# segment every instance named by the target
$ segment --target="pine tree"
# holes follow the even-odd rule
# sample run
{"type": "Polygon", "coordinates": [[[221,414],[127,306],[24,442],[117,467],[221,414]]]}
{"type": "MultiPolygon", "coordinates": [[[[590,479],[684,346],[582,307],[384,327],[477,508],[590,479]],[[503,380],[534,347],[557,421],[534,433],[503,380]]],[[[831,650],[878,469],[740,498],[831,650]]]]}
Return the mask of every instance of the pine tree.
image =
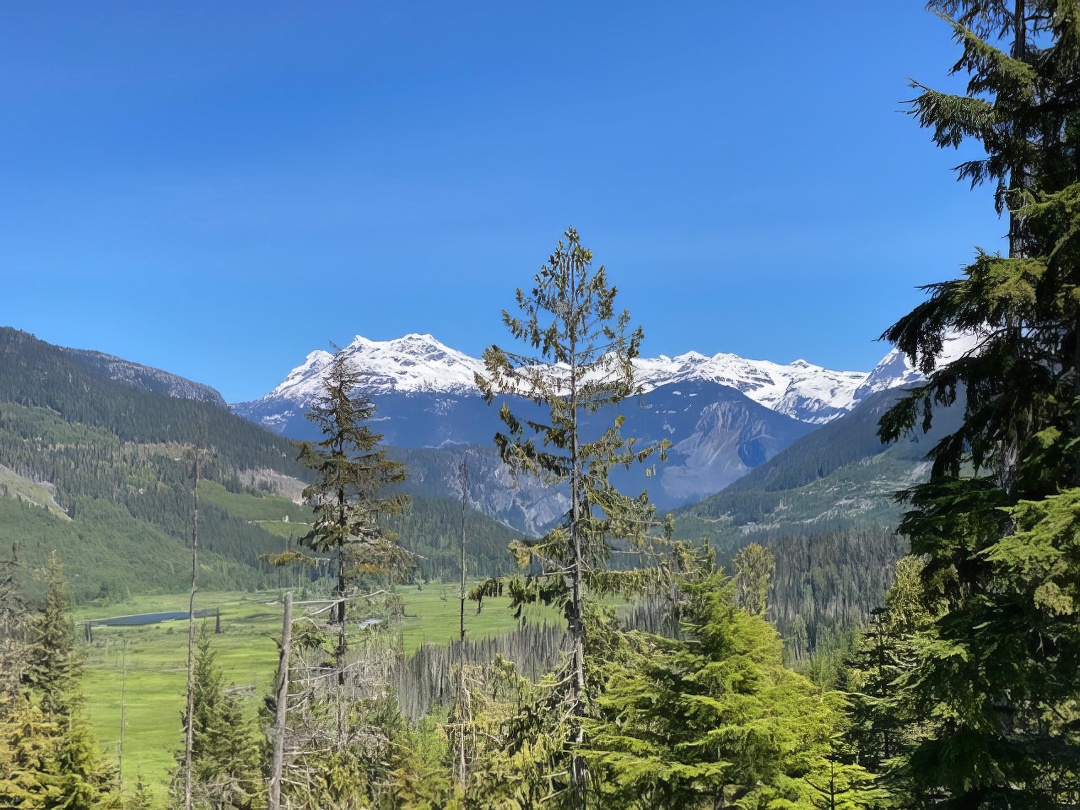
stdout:
{"type": "Polygon", "coordinates": [[[153,797],[149,790],[140,773],[137,777],[134,794],[126,806],[124,810],[155,810],[153,797]]]}
{"type": "Polygon", "coordinates": [[[911,507],[901,526],[914,554],[926,556],[923,578],[927,591],[943,595],[943,613],[916,638],[918,662],[899,683],[910,713],[933,719],[933,730],[896,771],[927,799],[967,807],[1068,807],[1080,800],[1080,739],[1071,720],[1080,689],[1074,636],[1053,587],[1078,574],[1062,532],[1046,531],[1045,521],[1065,514],[1056,503],[1026,507],[1080,482],[1075,442],[1080,436],[1080,266],[1076,244],[1080,221],[1080,168],[1075,159],[1080,119],[1080,5],[1074,0],[944,0],[931,5],[950,22],[963,52],[954,69],[970,76],[966,95],[948,95],[921,87],[912,111],[942,147],[973,139],[986,155],[958,166],[960,178],[994,185],[997,213],[1008,213],[1008,255],[979,253],[961,278],[929,286],[929,298],[885,333],[929,377],[882,420],[882,437],[892,440],[918,425],[927,430],[937,408],[961,404],[963,425],[933,447],[931,480],[904,493],[911,507]],[[945,368],[935,364],[947,337],[957,332],[972,334],[978,346],[945,368]],[[1048,540],[1062,570],[1054,574],[1033,564],[1034,534],[1048,540]]]}
{"type": "Polygon", "coordinates": [[[17,546],[13,546],[10,558],[0,561],[0,721],[4,718],[18,693],[28,661],[29,654],[27,642],[26,609],[17,577],[18,567],[17,546]]]}
{"type": "Polygon", "coordinates": [[[294,623],[283,761],[282,799],[305,807],[386,806],[392,799],[393,773],[401,764],[406,727],[393,692],[386,687],[400,648],[393,631],[384,632],[400,615],[400,597],[392,593],[383,600],[386,611],[381,627],[358,638],[348,636],[349,603],[363,581],[384,581],[411,566],[411,559],[385,524],[388,517],[401,513],[408,499],[392,490],[406,479],[404,464],[390,460],[370,425],[376,406],[358,390],[362,377],[340,351],[334,357],[323,380],[323,393],[308,416],[322,431],[324,440],[303,446],[300,459],[317,474],[316,482],[303,493],[315,512],[312,530],[298,541],[316,553],[332,555],[336,584],[331,623],[337,626],[332,664],[323,658],[327,639],[321,629],[309,624],[294,623]]]}
{"type": "Polygon", "coordinates": [[[83,713],[79,680],[81,670],[62,569],[54,553],[47,572],[48,588],[43,608],[31,615],[27,664],[20,687],[8,698],[8,707],[0,717],[0,805],[29,810],[108,810],[119,807],[120,797],[116,790],[114,770],[104,763],[92,731],[83,713]]]}
{"type": "Polygon", "coordinates": [[[4,717],[0,721],[0,807],[35,808],[58,807],[62,798],[56,748],[60,733],[59,722],[46,718],[39,707],[34,705],[26,695],[18,695],[9,705],[4,717]]]}
{"type": "MultiPolygon", "coordinates": [[[[519,564],[540,566],[542,573],[512,591],[515,604],[535,598],[564,609],[572,648],[565,699],[570,742],[579,746],[584,740],[581,720],[587,712],[587,591],[613,591],[630,576],[606,569],[614,539],[633,545],[643,541],[656,513],[645,492],[636,498],[620,493],[609,481],[612,468],[644,461],[656,448],[636,449],[634,440],[621,436],[622,415],[602,431],[588,419],[600,410],[612,407],[636,392],[631,361],[638,356],[643,333],[640,327],[631,330],[629,311],[615,311],[616,287],[609,285],[604,267],[594,268],[592,252],[583,246],[575,229],[568,229],[528,292],[517,289],[518,316],[503,311],[504,322],[513,339],[524,343],[538,354],[522,354],[491,346],[483,354],[487,375],[477,375],[477,383],[489,402],[508,393],[530,399],[547,412],[543,417],[521,419],[504,400],[499,413],[508,431],[494,437],[501,457],[515,474],[528,474],[569,487],[570,507],[562,522],[538,542],[515,545],[519,564]]],[[[585,761],[573,756],[570,768],[573,803],[584,806],[585,761]]]]}
{"type": "MultiPolygon", "coordinates": [[[[211,634],[202,625],[197,636],[193,687],[192,741],[192,784],[193,806],[218,810],[250,810],[263,806],[263,788],[260,770],[260,752],[253,725],[246,719],[240,701],[227,690],[225,676],[217,662],[211,634]]],[[[175,799],[182,800],[183,774],[178,771],[174,789],[175,799]]]]}
{"type": "Polygon", "coordinates": [[[387,488],[402,483],[406,476],[404,465],[388,458],[385,450],[379,447],[382,436],[372,431],[369,424],[375,414],[375,405],[357,389],[362,377],[342,352],[337,352],[323,379],[323,393],[307,415],[321,430],[325,438],[319,443],[302,445],[301,461],[317,473],[317,482],[305,490],[304,497],[314,508],[314,522],[310,531],[298,541],[315,552],[333,554],[336,571],[336,621],[339,626],[338,662],[342,661],[346,651],[347,637],[346,631],[347,603],[351,584],[361,576],[389,572],[405,564],[405,555],[383,523],[386,517],[400,513],[407,502],[403,495],[386,493],[387,488]]]}
{"type": "MultiPolygon", "coordinates": [[[[930,718],[911,716],[907,711],[900,683],[913,672],[917,659],[916,634],[927,629],[933,618],[931,605],[922,583],[922,563],[916,558],[908,556],[898,561],[893,585],[886,595],[884,607],[873,610],[866,626],[860,635],[840,677],[841,685],[848,695],[848,722],[843,734],[846,759],[878,774],[907,756],[934,727],[930,718]]],[[[909,782],[898,780],[894,773],[893,786],[897,793],[913,796],[918,792],[909,782]]]]}
{"type": "Polygon", "coordinates": [[[49,716],[68,717],[77,699],[77,689],[82,670],[81,661],[75,649],[76,638],[66,581],[56,552],[51,555],[47,571],[47,590],[43,606],[33,619],[30,632],[31,643],[29,660],[24,679],[28,687],[38,695],[42,709],[49,716]]]}

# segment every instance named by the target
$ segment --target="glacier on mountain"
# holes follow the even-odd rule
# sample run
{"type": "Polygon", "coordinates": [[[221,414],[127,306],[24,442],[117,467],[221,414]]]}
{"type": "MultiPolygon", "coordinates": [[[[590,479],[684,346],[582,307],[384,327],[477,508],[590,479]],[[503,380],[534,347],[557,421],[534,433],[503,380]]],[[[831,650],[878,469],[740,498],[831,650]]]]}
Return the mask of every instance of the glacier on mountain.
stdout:
{"type": "MultiPolygon", "coordinates": [[[[639,358],[633,361],[638,380],[645,391],[684,381],[703,380],[731,387],[766,407],[812,424],[829,421],[852,407],[855,391],[867,380],[867,372],[834,371],[800,360],[788,365],[746,359],[724,352],[710,357],[693,351],[673,357],[639,358]]],[[[429,334],[410,334],[388,341],[373,341],[359,335],[343,349],[363,377],[362,388],[370,395],[394,393],[416,393],[476,395],[475,374],[484,372],[483,361],[446,346],[429,334]]],[[[330,352],[319,350],[310,353],[274,390],[256,402],[276,400],[306,406],[319,395],[322,376],[332,357],[330,352]]]]}
{"type": "MultiPolygon", "coordinates": [[[[709,356],[693,351],[671,357],[636,358],[634,364],[637,380],[646,393],[666,386],[699,381],[731,387],[760,405],[808,424],[824,424],[845,414],[874,392],[916,382],[921,376],[895,348],[871,372],[831,370],[801,359],[787,365],[765,360],[750,360],[727,352],[709,356]]],[[[343,349],[363,378],[362,389],[369,395],[447,395],[455,397],[478,396],[474,375],[485,372],[482,360],[448,347],[429,334],[412,333],[396,339],[378,342],[359,335],[343,349]]],[[[315,350],[274,389],[258,400],[233,406],[238,413],[261,414],[260,422],[272,408],[306,410],[321,392],[321,379],[333,356],[329,351],[315,350]]],[[[972,336],[958,336],[948,340],[941,361],[947,363],[978,345],[972,336]]]]}

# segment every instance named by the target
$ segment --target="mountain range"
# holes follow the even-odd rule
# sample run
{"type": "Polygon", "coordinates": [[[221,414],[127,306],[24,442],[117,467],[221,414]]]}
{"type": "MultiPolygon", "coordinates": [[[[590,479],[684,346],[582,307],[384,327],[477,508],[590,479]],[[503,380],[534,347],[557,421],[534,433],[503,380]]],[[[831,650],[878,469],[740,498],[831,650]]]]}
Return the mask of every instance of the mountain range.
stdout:
{"type": "MultiPolygon", "coordinates": [[[[0,328],[0,559],[18,558],[18,573],[30,597],[41,596],[41,583],[34,577],[54,550],[67,568],[72,595],[77,600],[121,598],[131,592],[180,592],[190,581],[194,497],[193,450],[200,446],[199,507],[201,585],[214,589],[249,588],[308,578],[318,572],[284,572],[265,565],[261,556],[280,551],[308,531],[312,511],[298,501],[311,472],[298,463],[295,443],[231,413],[215,390],[167,373],[113,357],[53,346],[12,328],[0,328]]],[[[454,569],[462,516],[460,504],[418,497],[393,526],[405,546],[417,554],[419,574],[425,577],[449,576],[454,569]]],[[[479,576],[493,575],[512,567],[505,549],[515,532],[475,510],[467,510],[471,568],[479,576]]]]}
{"type": "MultiPolygon", "coordinates": [[[[708,356],[696,352],[634,360],[635,375],[643,393],[618,407],[625,419],[624,433],[645,442],[671,441],[668,463],[617,474],[617,484],[635,492],[647,487],[660,510],[672,509],[718,493],[812,432],[849,414],[878,393],[913,383],[920,375],[894,349],[871,372],[831,370],[800,359],[786,365],[724,353],[708,356]]],[[[455,468],[443,455],[461,456],[461,448],[470,447],[487,474],[473,495],[475,504],[492,516],[529,533],[539,532],[553,516],[561,514],[565,492],[516,483],[489,458],[492,436],[502,428],[497,408],[486,404],[475,385],[475,374],[484,372],[483,361],[442,344],[430,334],[410,334],[394,340],[374,341],[358,335],[343,351],[363,378],[361,387],[376,405],[379,432],[412,465],[414,490],[440,497],[456,497],[455,468]]],[[[321,381],[333,355],[319,349],[308,354],[273,391],[254,401],[232,404],[233,412],[292,439],[316,439],[315,427],[303,417],[321,393],[321,381]]],[[[511,407],[524,417],[540,416],[540,410],[528,400],[516,399],[511,407]]],[[[946,347],[945,360],[971,348],[971,340],[955,340],[946,347]]],[[[596,418],[598,426],[610,417],[602,414],[596,418]]]]}
{"type": "MultiPolygon", "coordinates": [[[[203,585],[216,589],[298,583],[295,574],[266,570],[259,558],[305,533],[311,512],[297,502],[308,473],[297,464],[289,435],[314,436],[302,414],[315,395],[329,353],[313,353],[269,396],[232,413],[214,389],[121,358],[52,346],[16,330],[0,328],[0,550],[16,545],[28,580],[54,549],[72,573],[72,593],[78,600],[119,598],[130,592],[182,589],[190,573],[191,457],[194,443],[209,447],[200,487],[203,585]],[[277,433],[249,421],[259,409],[277,433]]],[[[835,372],[800,361],[786,366],[725,355],[643,359],[636,368],[645,393],[624,403],[625,433],[650,442],[669,437],[673,444],[667,463],[650,464],[651,473],[616,471],[616,483],[627,492],[646,488],[663,511],[673,510],[677,537],[695,540],[708,535],[723,560],[752,539],[769,545],[777,559],[777,625],[809,649],[839,622],[858,621],[880,600],[891,563],[907,546],[893,532],[899,512],[891,493],[926,474],[927,437],[917,436],[885,447],[875,436],[879,416],[918,375],[893,351],[871,372],[835,372]]],[[[483,577],[509,571],[508,541],[523,534],[538,535],[566,512],[567,491],[532,480],[515,480],[501,463],[490,439],[500,421],[471,383],[480,362],[420,334],[382,343],[357,339],[351,347],[394,455],[407,463],[413,507],[393,527],[418,557],[423,578],[454,578],[461,516],[460,463],[468,461],[470,571],[483,577]]],[[[587,430],[610,424],[612,413],[601,413],[587,430]]],[[[954,425],[945,413],[934,421],[939,433],[954,425]]],[[[971,344],[956,340],[947,352],[954,355],[971,344]]],[[[517,411],[534,406],[520,399],[512,404],[517,411]]]]}
{"type": "MultiPolygon", "coordinates": [[[[671,441],[668,461],[629,471],[615,470],[616,484],[628,492],[646,489],[661,511],[678,510],[679,525],[687,531],[731,538],[785,525],[821,524],[841,514],[874,513],[891,522],[896,511],[886,495],[917,472],[920,451],[884,448],[873,431],[886,392],[916,381],[919,375],[893,350],[870,372],[834,371],[800,360],[787,365],[720,354],[710,357],[697,353],[636,359],[635,368],[643,393],[618,406],[625,419],[624,433],[645,442],[671,441]],[[852,476],[848,465],[862,465],[856,478],[869,487],[870,459],[878,466],[877,501],[865,493],[855,509],[828,482],[829,476],[852,476]]],[[[566,490],[512,477],[499,461],[490,440],[501,427],[497,407],[485,404],[474,383],[483,362],[442,344],[430,335],[415,334],[383,342],[358,337],[344,349],[363,377],[363,389],[377,404],[377,425],[392,453],[410,466],[409,493],[427,499],[460,499],[459,462],[468,458],[472,473],[469,497],[474,508],[519,532],[537,535],[564,513],[568,499],[566,490]]],[[[41,355],[70,380],[77,369],[145,395],[187,400],[227,413],[223,400],[214,389],[171,374],[100,353],[49,346],[13,330],[5,330],[12,382],[26,372],[49,406],[85,423],[100,404],[77,398],[64,405],[45,381],[43,369],[27,359],[41,355]]],[[[331,353],[315,350],[264,398],[231,406],[232,412],[287,439],[316,439],[314,428],[303,416],[316,399],[331,353]]],[[[173,416],[160,426],[139,413],[149,432],[127,440],[174,442],[182,432],[173,416]]],[[[518,398],[511,406],[522,417],[542,416],[539,406],[518,398]]],[[[26,393],[12,389],[6,397],[0,380],[0,401],[24,402],[26,393]]],[[[600,431],[614,415],[601,413],[584,429],[600,431]]],[[[953,341],[945,359],[971,347],[971,341],[953,341]]],[[[131,433],[133,425],[109,417],[118,434],[131,433]]],[[[57,496],[62,509],[72,509],[62,489],[57,496]]],[[[47,474],[37,478],[46,489],[56,485],[47,474]]],[[[277,456],[291,455],[285,442],[277,456]]],[[[278,465],[261,464],[264,474],[278,465]]]]}
{"type": "MultiPolygon", "coordinates": [[[[637,358],[634,362],[636,380],[646,394],[666,387],[694,383],[710,383],[732,389],[768,409],[809,424],[823,424],[852,409],[869,382],[877,390],[872,372],[834,371],[799,359],[787,365],[766,361],[749,360],[725,352],[710,357],[693,351],[673,357],[637,358]]],[[[426,397],[437,403],[447,397],[478,397],[475,375],[484,371],[483,361],[446,346],[429,334],[409,334],[401,338],[377,342],[358,336],[342,350],[364,378],[363,389],[370,397],[403,396],[426,397]]],[[[305,413],[319,394],[322,377],[332,358],[330,351],[313,350],[276,388],[256,401],[232,404],[233,411],[282,434],[303,432],[294,421],[305,413]]]]}

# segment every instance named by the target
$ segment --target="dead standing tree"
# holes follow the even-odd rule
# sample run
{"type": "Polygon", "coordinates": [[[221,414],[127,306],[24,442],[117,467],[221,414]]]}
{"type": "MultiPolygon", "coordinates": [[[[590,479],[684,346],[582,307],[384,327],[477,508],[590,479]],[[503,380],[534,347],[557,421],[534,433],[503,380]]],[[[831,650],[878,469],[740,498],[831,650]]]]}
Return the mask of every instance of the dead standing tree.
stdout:
{"type": "Polygon", "coordinates": [[[186,702],[184,718],[185,736],[184,772],[184,810],[192,810],[193,792],[192,776],[193,766],[194,730],[193,721],[194,705],[195,649],[196,621],[195,603],[198,586],[199,512],[199,484],[201,473],[201,448],[204,440],[200,438],[192,449],[193,479],[192,571],[188,618],[189,624],[187,670],[186,702]]]}
{"type": "MultiPolygon", "coordinates": [[[[281,773],[271,785],[271,796],[280,808],[283,800],[303,808],[351,807],[362,794],[372,800],[382,787],[377,776],[388,773],[395,741],[383,722],[393,697],[389,685],[402,649],[395,633],[381,630],[389,621],[385,618],[371,623],[368,628],[349,636],[345,656],[337,656],[338,633],[327,634],[324,615],[336,616],[341,601],[335,598],[294,603],[305,612],[291,624],[289,658],[283,642],[281,667],[288,667],[279,680],[274,708],[282,733],[274,739],[275,750],[280,743],[281,773]]],[[[385,603],[386,591],[351,596],[346,601],[368,603],[368,612],[377,612],[380,599],[385,603]]]]}

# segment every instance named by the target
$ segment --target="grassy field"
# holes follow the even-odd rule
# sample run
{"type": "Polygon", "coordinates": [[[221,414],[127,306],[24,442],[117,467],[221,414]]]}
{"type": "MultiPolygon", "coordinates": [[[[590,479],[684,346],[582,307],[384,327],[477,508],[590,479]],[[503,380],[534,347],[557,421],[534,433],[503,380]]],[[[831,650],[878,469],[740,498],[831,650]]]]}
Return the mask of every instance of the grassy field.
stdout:
{"type": "MultiPolygon", "coordinates": [[[[125,708],[123,777],[126,791],[132,788],[139,773],[162,797],[181,742],[181,718],[185,681],[187,621],[174,621],[142,627],[93,627],[94,642],[87,647],[84,683],[88,711],[100,742],[115,760],[120,732],[121,694],[125,708]]],[[[252,713],[270,689],[276,665],[276,641],[281,631],[282,606],[279,593],[233,593],[201,593],[196,601],[199,608],[220,608],[222,634],[213,638],[218,660],[232,683],[242,689],[252,713]]],[[[421,591],[406,587],[398,590],[406,605],[403,633],[406,652],[413,652],[423,641],[445,642],[458,635],[457,589],[451,585],[428,585],[421,591]]],[[[74,612],[81,639],[85,620],[160,611],[187,611],[187,594],[167,596],[143,596],[110,607],[83,607],[74,612]]],[[[483,614],[476,616],[473,603],[466,605],[466,626],[471,639],[492,636],[513,629],[517,622],[506,608],[508,599],[485,599],[483,614]]],[[[213,629],[214,618],[203,619],[213,629]]]]}

